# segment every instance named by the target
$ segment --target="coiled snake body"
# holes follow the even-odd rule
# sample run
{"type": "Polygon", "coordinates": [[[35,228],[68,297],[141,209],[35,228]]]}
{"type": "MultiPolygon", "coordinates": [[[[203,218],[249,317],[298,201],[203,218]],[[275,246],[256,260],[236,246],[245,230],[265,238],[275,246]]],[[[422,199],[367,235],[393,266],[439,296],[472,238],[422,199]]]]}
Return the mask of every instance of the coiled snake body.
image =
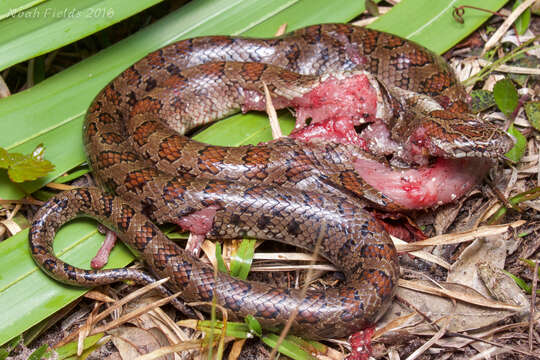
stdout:
{"type": "MultiPolygon", "coordinates": [[[[30,234],[31,252],[38,265],[52,277],[69,284],[92,286],[128,279],[143,283],[153,282],[154,278],[140,271],[127,269],[87,270],[71,267],[54,256],[52,249],[54,234],[62,224],[79,215],[94,217],[116,232],[119,237],[141,256],[156,278],[169,277],[168,289],[181,292],[183,301],[212,301],[213,297],[230,312],[239,316],[255,315],[265,327],[283,325],[295,308],[299,310],[291,328],[306,337],[317,338],[344,336],[375,322],[390,304],[399,274],[396,251],[383,227],[364,209],[367,200],[372,206],[401,208],[400,204],[379,193],[366,183],[351,164],[351,160],[368,156],[356,146],[322,141],[306,142],[293,138],[282,138],[262,145],[231,148],[201,144],[181,135],[192,129],[238,110],[260,109],[264,103],[262,87],[266,83],[278,107],[295,106],[298,100],[326,81],[339,81],[369,72],[382,83],[394,115],[386,123],[389,130],[402,129],[391,134],[395,142],[405,143],[411,139],[409,128],[430,129],[430,137],[439,134],[436,154],[446,156],[489,156],[504,153],[511,142],[502,131],[466,116],[465,94],[445,62],[425,49],[392,35],[342,24],[329,24],[308,27],[276,39],[249,39],[218,36],[181,41],[150,54],[125,71],[100,92],[88,111],[84,131],[84,139],[89,160],[99,184],[118,196],[108,195],[97,189],[80,189],[62,193],[48,201],[37,213],[30,234]],[[311,250],[320,242],[320,253],[343,271],[347,280],[339,287],[323,290],[309,290],[303,298],[299,290],[275,288],[259,283],[238,280],[214,270],[166,238],[147,217],[159,223],[173,222],[192,232],[211,238],[234,238],[244,236],[281,241],[311,250]],[[440,109],[415,111],[416,116],[395,115],[423,98],[434,98],[440,109]],[[399,89],[416,96],[396,100],[399,89]]],[[[188,312],[179,301],[176,306],[188,312]]]]}

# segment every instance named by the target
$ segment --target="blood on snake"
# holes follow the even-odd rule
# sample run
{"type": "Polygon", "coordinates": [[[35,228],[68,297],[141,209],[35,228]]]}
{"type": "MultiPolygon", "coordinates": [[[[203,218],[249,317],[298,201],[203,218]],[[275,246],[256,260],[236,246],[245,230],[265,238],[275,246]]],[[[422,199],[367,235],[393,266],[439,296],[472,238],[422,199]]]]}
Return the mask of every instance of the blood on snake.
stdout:
{"type": "Polygon", "coordinates": [[[281,327],[297,309],[291,331],[313,339],[345,336],[375,323],[389,307],[400,275],[397,254],[388,234],[368,209],[395,211],[425,208],[452,201],[466,193],[485,175],[492,159],[501,158],[514,142],[505,132],[469,113],[466,93],[445,61],[421,46],[389,34],[345,24],[326,24],[307,27],[278,38],[265,39],[213,36],[184,40],[153,52],[124,71],[99,93],[88,110],[83,133],[88,159],[99,187],[67,191],[52,198],[36,213],[29,236],[32,256],[43,270],[58,281],[79,286],[96,286],[129,279],[144,285],[168,276],[163,293],[180,292],[180,299],[172,303],[187,315],[193,312],[184,302],[216,300],[233,317],[255,316],[264,327],[281,327]],[[320,253],[344,273],[346,280],[333,289],[309,289],[304,296],[298,289],[277,288],[215,272],[212,267],[167,238],[154,223],[175,223],[196,235],[211,239],[225,239],[245,236],[288,243],[310,251],[320,239],[320,253]],[[67,265],[53,254],[52,243],[58,227],[78,216],[91,216],[115,232],[144,262],[152,275],[133,269],[86,270],[67,265]],[[298,125],[290,136],[257,145],[222,147],[199,143],[184,135],[190,131],[235,112],[265,109],[263,82],[269,88],[275,107],[295,109],[298,125]]]}

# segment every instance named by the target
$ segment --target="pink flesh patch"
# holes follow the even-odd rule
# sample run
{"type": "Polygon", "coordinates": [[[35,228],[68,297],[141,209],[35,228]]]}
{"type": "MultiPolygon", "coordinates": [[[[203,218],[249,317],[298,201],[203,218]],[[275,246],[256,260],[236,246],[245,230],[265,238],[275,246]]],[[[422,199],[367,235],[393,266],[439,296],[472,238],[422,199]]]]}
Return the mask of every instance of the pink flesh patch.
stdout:
{"type": "Polygon", "coordinates": [[[176,221],[176,224],[186,231],[190,231],[190,235],[185,249],[194,256],[198,257],[206,234],[211,230],[216,212],[221,208],[217,205],[212,205],[190,214],[176,221]]]}
{"type": "Polygon", "coordinates": [[[319,86],[303,96],[293,99],[292,103],[297,112],[296,114],[297,128],[304,127],[306,119],[311,118],[313,123],[326,122],[330,119],[335,119],[346,118],[351,119],[353,125],[358,125],[362,122],[374,122],[377,109],[377,94],[366,75],[362,74],[359,74],[340,80],[330,77],[319,86]]]}
{"type": "Polygon", "coordinates": [[[102,245],[95,256],[91,261],[91,267],[96,270],[103,268],[107,264],[109,256],[111,251],[115,245],[117,237],[115,233],[110,230],[106,230],[106,237],[102,245]]]}
{"type": "Polygon", "coordinates": [[[378,102],[376,90],[372,86],[369,79],[363,74],[358,74],[341,80],[331,77],[319,86],[303,96],[293,99],[292,103],[296,110],[296,127],[290,136],[306,141],[318,138],[328,141],[357,145],[366,151],[366,141],[358,135],[354,127],[363,123],[377,121],[376,117],[378,102]],[[306,121],[310,117],[312,122],[306,126],[306,121]]]}
{"type": "Polygon", "coordinates": [[[362,330],[357,332],[350,336],[349,341],[351,348],[351,353],[347,359],[348,360],[368,360],[372,353],[372,347],[371,342],[373,334],[375,330],[374,326],[369,326],[362,330]]]}
{"type": "Polygon", "coordinates": [[[180,226],[184,231],[189,231],[193,234],[198,235],[206,235],[211,229],[213,225],[213,221],[217,211],[221,208],[217,205],[210,205],[210,206],[195,212],[183,217],[176,221],[176,224],[180,226]]]}
{"type": "Polygon", "coordinates": [[[490,166],[489,162],[483,159],[447,159],[437,158],[435,164],[417,169],[411,169],[395,170],[374,160],[357,158],[354,163],[355,169],[367,183],[399,204],[408,208],[417,209],[431,207],[451,202],[467,193],[487,172],[490,166]]]}

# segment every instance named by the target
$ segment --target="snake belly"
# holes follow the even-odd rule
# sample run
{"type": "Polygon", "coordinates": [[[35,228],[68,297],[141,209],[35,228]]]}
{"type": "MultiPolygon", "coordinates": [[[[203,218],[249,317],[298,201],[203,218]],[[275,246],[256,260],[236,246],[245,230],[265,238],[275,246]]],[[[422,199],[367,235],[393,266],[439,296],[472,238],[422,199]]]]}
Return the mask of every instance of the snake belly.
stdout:
{"type": "MultiPolygon", "coordinates": [[[[256,146],[222,147],[198,143],[183,135],[191,130],[236,111],[257,108],[263,99],[262,82],[266,83],[277,105],[285,107],[324,82],[328,74],[338,78],[345,72],[367,71],[389,86],[432,97],[445,109],[439,118],[449,120],[466,110],[465,93],[444,61],[424,48],[392,35],[343,24],[326,24],[307,27],[280,38],[254,39],[214,36],[181,41],[150,54],[123,72],[97,95],[88,112],[84,128],[84,140],[88,157],[98,184],[116,197],[94,188],[68,191],[52,198],[37,212],[30,234],[31,253],[38,265],[56,280],[75,285],[94,286],[129,279],[142,283],[154,282],[154,278],[138,271],[125,269],[85,270],[65,264],[53,254],[52,244],[56,230],[64,223],[77,216],[92,216],[111,229],[142,258],[156,278],[170,277],[166,285],[186,302],[215,300],[232,314],[241,317],[253,315],[266,327],[281,327],[296,309],[292,331],[310,338],[320,338],[345,336],[374,323],[389,306],[397,285],[399,269],[396,251],[387,233],[365,209],[364,196],[381,207],[397,205],[365,183],[348,161],[360,155],[352,146],[322,142],[308,143],[292,138],[284,138],[256,146]],[[340,287],[322,290],[308,290],[304,297],[299,290],[272,287],[259,283],[235,279],[214,270],[166,238],[149,218],[158,223],[172,222],[212,239],[246,236],[289,243],[312,251],[319,244],[319,253],[343,272],[346,279],[340,287]]],[[[474,133],[480,143],[484,135],[474,133]]],[[[488,130],[486,137],[494,138],[488,130]]]]}

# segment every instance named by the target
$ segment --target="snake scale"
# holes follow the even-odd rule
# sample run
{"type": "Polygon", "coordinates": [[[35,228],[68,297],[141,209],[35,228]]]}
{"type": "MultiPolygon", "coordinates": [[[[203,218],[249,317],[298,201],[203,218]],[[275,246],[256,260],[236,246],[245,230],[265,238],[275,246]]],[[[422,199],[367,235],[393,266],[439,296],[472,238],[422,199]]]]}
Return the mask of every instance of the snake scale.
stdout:
{"type": "MultiPolygon", "coordinates": [[[[467,115],[467,96],[444,61],[424,48],[393,35],[343,24],[325,24],[307,27],[279,38],[259,39],[212,36],[181,41],[150,54],[123,72],[97,95],[87,114],[84,130],[86,151],[97,181],[109,194],[95,188],[72,190],[53,197],[36,214],[30,233],[31,253],[38,265],[56,280],[79,286],[94,286],[129,279],[142,284],[154,282],[154,278],[169,277],[167,289],[181,292],[182,301],[212,301],[213,297],[232,314],[241,317],[252,314],[266,327],[282,326],[294,310],[298,310],[291,331],[311,338],[342,337],[373,324],[389,306],[397,285],[399,269],[396,251],[387,233],[366,209],[366,201],[375,207],[400,209],[399,205],[366,184],[350,163],[351,159],[370,155],[349,144],[319,141],[307,142],[289,136],[256,146],[224,147],[202,144],[183,135],[188,131],[239,110],[264,109],[263,81],[278,107],[294,106],[296,101],[326,81],[346,81],[349,77],[372,75],[387,88],[393,88],[414,95],[401,102],[392,90],[385,95],[393,116],[387,123],[388,129],[400,129],[392,135],[399,143],[409,127],[431,128],[430,136],[447,145],[444,156],[501,156],[512,143],[505,133],[488,124],[477,122],[467,115]],[[320,253],[342,270],[346,279],[339,287],[309,291],[303,297],[300,290],[271,287],[261,283],[239,280],[222,273],[215,274],[213,268],[169,240],[152,222],[177,223],[185,229],[211,239],[237,238],[243,236],[280,241],[310,250],[320,243],[320,253]],[[132,269],[83,270],[62,262],[53,254],[52,243],[57,229],[72,218],[85,215],[95,218],[111,229],[145,261],[154,276],[132,269]],[[428,98],[441,108],[416,116],[399,115],[420,98],[428,98]]],[[[175,305],[188,314],[191,310],[176,300],[175,305]]]]}

